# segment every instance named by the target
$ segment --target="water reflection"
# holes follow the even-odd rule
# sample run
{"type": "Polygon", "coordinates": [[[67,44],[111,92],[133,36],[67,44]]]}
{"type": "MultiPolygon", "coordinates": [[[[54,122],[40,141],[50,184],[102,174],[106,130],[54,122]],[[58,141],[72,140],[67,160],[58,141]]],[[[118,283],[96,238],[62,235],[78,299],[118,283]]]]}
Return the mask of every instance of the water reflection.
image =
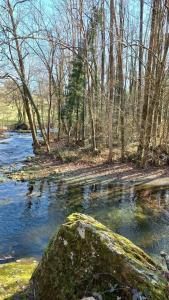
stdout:
{"type": "Polygon", "coordinates": [[[161,249],[167,250],[169,243],[169,238],[168,234],[169,226],[169,213],[168,209],[169,193],[169,189],[139,191],[132,187],[122,184],[115,185],[112,183],[76,186],[66,185],[62,182],[58,183],[54,181],[43,180],[38,182],[22,183],[6,182],[0,188],[0,204],[4,195],[10,201],[5,204],[2,203],[0,213],[0,254],[9,254],[13,253],[16,257],[35,256],[37,257],[41,255],[51,236],[57,229],[59,225],[65,221],[67,215],[76,211],[86,213],[93,216],[105,224],[118,233],[127,237],[150,253],[158,255],[161,249]]]}

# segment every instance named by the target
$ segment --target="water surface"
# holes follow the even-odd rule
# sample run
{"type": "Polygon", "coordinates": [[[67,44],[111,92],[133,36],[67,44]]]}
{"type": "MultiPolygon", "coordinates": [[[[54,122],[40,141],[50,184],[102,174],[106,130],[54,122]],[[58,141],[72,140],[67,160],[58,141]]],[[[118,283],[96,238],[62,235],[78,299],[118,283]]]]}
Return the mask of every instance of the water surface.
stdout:
{"type": "Polygon", "coordinates": [[[28,156],[33,155],[32,144],[32,139],[30,134],[20,134],[15,132],[11,132],[6,134],[6,139],[0,139],[0,167],[15,164],[21,162],[28,156]]]}
{"type": "MultiPolygon", "coordinates": [[[[10,255],[15,258],[35,257],[39,259],[50,238],[71,212],[81,212],[93,216],[116,232],[123,235],[131,240],[152,255],[159,255],[161,250],[168,251],[169,245],[169,187],[153,189],[141,190],[136,187],[126,183],[122,183],[104,182],[97,184],[88,184],[76,186],[67,185],[54,179],[50,180],[45,179],[34,182],[17,182],[8,180],[4,182],[0,183],[0,257],[10,255]]],[[[4,167],[9,169],[14,167],[18,167],[26,157],[32,155],[31,136],[28,134],[11,133],[8,139],[0,141],[0,164],[2,173],[4,167]]]]}

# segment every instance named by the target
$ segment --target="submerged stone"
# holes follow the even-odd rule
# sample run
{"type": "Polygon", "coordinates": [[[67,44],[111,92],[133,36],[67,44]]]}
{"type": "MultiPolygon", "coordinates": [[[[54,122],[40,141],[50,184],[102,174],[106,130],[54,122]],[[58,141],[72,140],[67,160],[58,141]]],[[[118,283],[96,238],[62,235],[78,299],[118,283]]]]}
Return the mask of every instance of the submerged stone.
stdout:
{"type": "Polygon", "coordinates": [[[50,243],[40,263],[34,273],[31,280],[31,288],[34,299],[39,300],[76,300],[93,297],[95,299],[142,299],[163,300],[167,299],[166,288],[167,282],[163,277],[161,268],[143,251],[126,238],[112,232],[106,227],[90,217],[82,214],[75,213],[68,217],[68,222],[60,227],[59,231],[54,237],[50,243]]]}

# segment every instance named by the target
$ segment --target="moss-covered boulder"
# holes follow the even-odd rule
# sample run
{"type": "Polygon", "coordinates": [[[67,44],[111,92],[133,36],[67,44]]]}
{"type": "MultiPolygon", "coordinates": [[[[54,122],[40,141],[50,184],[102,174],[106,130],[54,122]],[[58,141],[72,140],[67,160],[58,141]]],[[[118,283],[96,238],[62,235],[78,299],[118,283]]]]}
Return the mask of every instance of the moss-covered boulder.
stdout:
{"type": "Polygon", "coordinates": [[[166,282],[162,275],[162,270],[149,256],[127,239],[111,231],[106,227],[90,217],[82,214],[74,214],[68,217],[68,222],[60,227],[58,234],[53,238],[40,263],[33,275],[31,281],[31,286],[33,291],[34,299],[39,300],[78,300],[89,297],[94,297],[97,299],[147,299],[158,300],[167,299],[166,288],[166,282]]]}

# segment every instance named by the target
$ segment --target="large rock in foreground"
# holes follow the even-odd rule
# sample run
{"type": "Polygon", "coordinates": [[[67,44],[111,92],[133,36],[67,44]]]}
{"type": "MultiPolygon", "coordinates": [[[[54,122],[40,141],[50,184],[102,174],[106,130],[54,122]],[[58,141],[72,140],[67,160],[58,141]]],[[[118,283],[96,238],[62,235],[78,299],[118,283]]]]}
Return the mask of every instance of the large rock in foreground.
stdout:
{"type": "Polygon", "coordinates": [[[166,282],[162,275],[162,272],[149,256],[127,239],[119,235],[114,233],[107,228],[90,217],[80,214],[74,214],[68,217],[68,223],[61,226],[58,234],[54,237],[44,255],[41,262],[32,277],[31,284],[35,300],[77,300],[93,296],[96,299],[142,299],[162,300],[168,299],[166,293],[166,282]]]}

